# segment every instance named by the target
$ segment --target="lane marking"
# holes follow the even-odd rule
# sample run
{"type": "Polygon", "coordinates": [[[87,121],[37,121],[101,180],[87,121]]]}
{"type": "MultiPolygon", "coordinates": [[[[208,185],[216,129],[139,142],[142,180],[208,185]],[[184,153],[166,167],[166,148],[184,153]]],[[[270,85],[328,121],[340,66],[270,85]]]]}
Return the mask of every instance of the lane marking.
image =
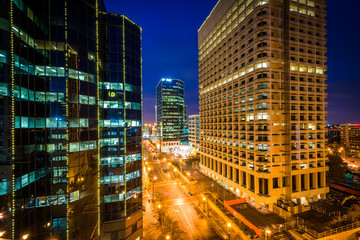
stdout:
{"type": "Polygon", "coordinates": [[[161,170],[160,172],[157,165],[155,165],[155,167],[161,177],[164,181],[164,182],[168,182],[167,181],[163,176],[161,172],[161,170]]]}
{"type": "MultiPolygon", "coordinates": [[[[181,205],[179,204],[180,209],[183,215],[188,223],[189,226],[196,239],[201,239],[201,237],[198,237],[198,236],[195,232],[191,225],[189,220],[185,214],[183,209],[181,205]]],[[[181,198],[180,194],[178,192],[178,196],[181,198]]]]}

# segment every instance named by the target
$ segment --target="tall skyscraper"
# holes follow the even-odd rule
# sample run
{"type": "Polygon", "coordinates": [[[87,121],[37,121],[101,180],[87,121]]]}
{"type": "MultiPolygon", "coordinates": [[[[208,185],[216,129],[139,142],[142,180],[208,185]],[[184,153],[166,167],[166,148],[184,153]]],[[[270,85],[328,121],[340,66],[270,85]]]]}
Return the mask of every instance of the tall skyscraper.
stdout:
{"type": "Polygon", "coordinates": [[[124,16],[106,13],[104,3],[96,0],[87,1],[79,0],[64,1],[46,0],[33,1],[15,0],[0,2],[0,111],[0,211],[2,215],[0,226],[4,238],[19,239],[26,234],[31,239],[128,239],[141,239],[142,234],[141,143],[141,105],[142,101],[141,64],[141,29],[124,16]]]}
{"type": "Polygon", "coordinates": [[[190,145],[196,152],[199,151],[200,145],[200,115],[191,115],[190,114],[188,123],[189,129],[189,143],[190,145]]]}
{"type": "Polygon", "coordinates": [[[271,209],[275,206],[285,208],[291,201],[299,205],[325,198],[328,191],[324,175],[328,169],[325,165],[325,137],[326,77],[326,39],[325,0],[283,0],[220,0],[198,31],[200,107],[201,129],[202,136],[200,150],[202,171],[215,179],[225,187],[254,202],[257,207],[262,205],[271,209]]]}
{"type": "MultiPolygon", "coordinates": [[[[106,64],[104,69],[100,69],[100,76],[104,74],[104,78],[100,78],[99,89],[100,96],[99,101],[100,163],[100,202],[101,206],[100,214],[102,230],[101,239],[142,239],[142,233],[142,107],[142,81],[141,34],[141,28],[124,16],[100,12],[101,37],[100,45],[105,47],[106,64]]],[[[103,54],[100,49],[100,55],[103,54]]]]}
{"type": "Polygon", "coordinates": [[[181,142],[187,141],[186,124],[186,107],[184,101],[184,82],[180,80],[176,79],[168,79],[162,78],[159,82],[156,88],[156,109],[157,111],[156,116],[158,131],[157,130],[163,148],[167,149],[179,146],[181,142]]]}

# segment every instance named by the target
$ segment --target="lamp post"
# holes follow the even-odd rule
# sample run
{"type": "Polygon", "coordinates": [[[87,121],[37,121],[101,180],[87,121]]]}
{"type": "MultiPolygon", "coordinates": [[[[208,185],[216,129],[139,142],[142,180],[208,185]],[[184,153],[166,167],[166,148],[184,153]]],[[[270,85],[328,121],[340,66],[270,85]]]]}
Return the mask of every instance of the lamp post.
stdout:
{"type": "Polygon", "coordinates": [[[204,197],[203,196],[204,208],[203,209],[205,213],[205,204],[206,198],[204,197]]]}
{"type": "Polygon", "coordinates": [[[159,211],[158,213],[159,215],[160,227],[162,230],[162,216],[160,212],[161,206],[160,204],[157,206],[159,211]]]}
{"type": "Polygon", "coordinates": [[[229,223],[227,224],[228,228],[228,232],[229,238],[228,239],[230,240],[231,238],[231,223],[229,223]]]}
{"type": "Polygon", "coordinates": [[[189,177],[190,186],[189,193],[191,196],[191,182],[190,173],[188,172],[187,174],[189,177]]]}
{"type": "MultiPolygon", "coordinates": [[[[150,177],[150,172],[151,168],[149,166],[147,170],[148,170],[147,178],[149,179],[150,177]]],[[[147,188],[145,189],[150,188],[150,183],[147,187],[144,188],[147,188]]]]}
{"type": "Polygon", "coordinates": [[[267,240],[267,239],[268,234],[270,238],[271,231],[267,229],[265,229],[265,240],[267,240]]]}
{"type": "Polygon", "coordinates": [[[205,211],[206,215],[209,215],[209,211],[208,213],[209,209],[208,202],[208,198],[204,197],[203,196],[204,206],[204,213],[205,211]],[[205,208],[205,203],[207,205],[205,208]]]}
{"type": "Polygon", "coordinates": [[[152,201],[154,201],[154,185],[155,181],[157,178],[155,175],[153,182],[153,190],[152,197],[152,201]]]}

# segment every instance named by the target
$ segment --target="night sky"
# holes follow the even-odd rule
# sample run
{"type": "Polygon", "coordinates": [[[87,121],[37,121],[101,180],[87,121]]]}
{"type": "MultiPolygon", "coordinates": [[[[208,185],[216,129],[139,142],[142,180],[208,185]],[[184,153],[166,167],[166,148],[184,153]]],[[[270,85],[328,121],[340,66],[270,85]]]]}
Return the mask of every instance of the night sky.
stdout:
{"type": "MultiPolygon", "coordinates": [[[[188,107],[188,115],[198,113],[198,62],[197,31],[218,1],[216,0],[132,0],[128,1],[116,0],[104,0],[108,12],[126,15],[143,29],[142,39],[143,57],[143,81],[144,123],[151,123],[155,121],[155,89],[160,78],[176,78],[185,81],[185,102],[188,107]]],[[[328,10],[328,31],[327,37],[328,57],[328,91],[328,115],[327,119],[329,123],[360,122],[360,16],[359,12],[360,6],[360,0],[346,0],[342,1],[328,0],[327,12],[328,10]]]]}

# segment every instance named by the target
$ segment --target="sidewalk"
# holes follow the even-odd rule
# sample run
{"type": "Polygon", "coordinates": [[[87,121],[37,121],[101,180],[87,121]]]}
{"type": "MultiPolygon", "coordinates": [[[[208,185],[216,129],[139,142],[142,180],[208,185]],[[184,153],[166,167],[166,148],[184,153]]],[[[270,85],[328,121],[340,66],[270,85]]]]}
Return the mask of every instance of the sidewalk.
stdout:
{"type": "MultiPolygon", "coordinates": [[[[211,209],[206,208],[207,211],[204,211],[204,205],[202,208],[200,205],[199,199],[198,199],[194,201],[193,202],[203,215],[210,224],[212,227],[222,240],[226,240],[228,239],[228,235],[227,234],[219,224],[213,219],[216,219],[214,215],[214,213],[212,213],[211,209]],[[208,211],[208,215],[207,213],[208,211]]],[[[179,185],[184,192],[184,193],[188,194],[189,192],[188,188],[183,185],[184,184],[179,184],[179,185]]]]}
{"type": "MultiPolygon", "coordinates": [[[[211,193],[212,199],[208,196],[203,195],[196,187],[196,185],[191,185],[191,191],[192,195],[197,197],[195,198],[198,199],[194,202],[204,215],[208,221],[213,227],[214,229],[223,240],[229,239],[229,232],[228,223],[231,223],[230,234],[230,239],[242,239],[246,240],[250,239],[240,230],[239,223],[235,217],[223,206],[223,201],[214,198],[211,193]],[[207,203],[205,208],[206,212],[204,210],[204,204],[207,203]],[[202,200],[205,196],[206,201],[202,200]]],[[[181,187],[186,194],[189,194],[189,190],[190,184],[185,183],[180,185],[181,187]]],[[[227,193],[225,189],[221,189],[224,190],[223,197],[231,199],[235,199],[237,196],[227,193]]],[[[209,181],[210,187],[212,183],[207,177],[207,181],[209,181]]],[[[201,179],[197,179],[194,177],[199,183],[201,179]]],[[[195,175],[194,173],[191,175],[195,175]]],[[[221,191],[219,188],[219,192],[221,191]]]]}

